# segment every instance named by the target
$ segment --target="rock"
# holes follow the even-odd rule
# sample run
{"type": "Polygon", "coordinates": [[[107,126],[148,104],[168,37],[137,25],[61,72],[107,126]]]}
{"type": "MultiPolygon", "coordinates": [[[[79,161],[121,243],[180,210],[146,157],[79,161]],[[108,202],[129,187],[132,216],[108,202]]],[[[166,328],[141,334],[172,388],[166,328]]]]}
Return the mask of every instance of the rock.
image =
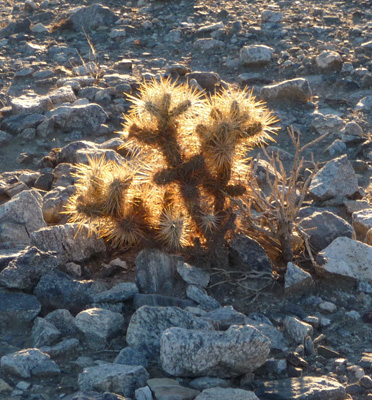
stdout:
{"type": "Polygon", "coordinates": [[[345,388],[335,379],[324,376],[320,377],[310,377],[292,378],[275,381],[270,381],[264,382],[262,387],[257,390],[256,393],[260,400],[271,400],[274,398],[278,400],[293,400],[297,399],[316,400],[344,400],[346,396],[345,388]]]}
{"type": "Polygon", "coordinates": [[[186,291],[187,297],[194,301],[200,305],[202,309],[208,311],[219,308],[221,307],[217,300],[216,300],[207,294],[207,292],[203,289],[197,286],[193,285],[189,285],[186,291]]]}
{"type": "Polygon", "coordinates": [[[58,270],[55,270],[43,276],[34,290],[34,294],[44,307],[50,311],[61,308],[78,313],[88,305],[93,303],[94,296],[98,293],[108,289],[107,284],[93,281],[81,281],[75,280],[58,270]]]}
{"type": "Polygon", "coordinates": [[[222,41],[216,39],[210,38],[201,38],[196,40],[194,44],[194,48],[198,50],[205,51],[217,50],[225,47],[225,43],[222,41]]]}
{"type": "Polygon", "coordinates": [[[348,122],[345,127],[345,134],[348,135],[355,136],[359,137],[363,135],[363,130],[360,125],[353,121],[349,122],[348,122]]]}
{"type": "Polygon", "coordinates": [[[371,208],[363,210],[354,212],[353,211],[352,217],[352,221],[353,227],[355,231],[357,239],[363,241],[367,238],[366,237],[368,230],[372,228],[372,208],[371,208]]]}
{"type": "Polygon", "coordinates": [[[161,337],[161,344],[160,357],[163,370],[170,375],[192,377],[207,376],[225,378],[237,376],[253,371],[265,363],[270,350],[270,340],[253,327],[248,325],[242,326],[233,325],[225,332],[215,332],[195,330],[189,330],[182,328],[171,328],[164,331],[161,337]]]}
{"type": "Polygon", "coordinates": [[[317,253],[329,245],[332,241],[338,237],[343,236],[351,238],[354,238],[355,235],[353,227],[347,222],[343,218],[339,217],[332,213],[327,211],[320,212],[316,212],[309,216],[308,217],[299,219],[298,225],[303,231],[309,235],[309,243],[313,251],[317,253]]]}
{"type": "Polygon", "coordinates": [[[168,306],[173,307],[177,307],[183,309],[196,306],[195,302],[191,300],[181,298],[166,296],[150,294],[135,294],[133,301],[133,305],[136,310],[143,306],[159,306],[166,307],[168,306]]]}
{"type": "Polygon", "coordinates": [[[136,284],[131,282],[123,282],[119,283],[112,288],[95,296],[94,301],[96,303],[117,303],[132,299],[138,292],[138,288],[136,284]]]}
{"type": "Polygon", "coordinates": [[[372,255],[372,247],[368,245],[346,237],[340,237],[336,239],[317,256],[316,261],[318,265],[317,270],[321,273],[333,274],[351,278],[369,283],[372,283],[372,271],[369,266],[372,255]]]}
{"type": "Polygon", "coordinates": [[[17,135],[22,133],[25,129],[32,128],[36,128],[40,124],[46,120],[45,116],[41,114],[34,113],[30,115],[26,114],[14,115],[4,119],[2,125],[6,131],[12,134],[17,135]]]}
{"type": "Polygon", "coordinates": [[[5,146],[5,145],[10,143],[12,141],[13,137],[13,136],[6,132],[0,130],[0,144],[1,146],[5,146]]]}
{"type": "Polygon", "coordinates": [[[268,46],[264,45],[251,45],[249,46],[244,46],[240,51],[240,61],[241,65],[246,66],[254,66],[252,67],[261,66],[267,64],[271,61],[273,55],[274,49],[268,46]]]}
{"type": "Polygon", "coordinates": [[[124,319],[121,314],[104,309],[98,308],[92,308],[80,312],[75,318],[75,324],[84,334],[90,347],[94,349],[101,349],[105,348],[108,342],[119,334],[123,327],[124,323],[124,319]]]}
{"type": "Polygon", "coordinates": [[[260,96],[267,100],[286,100],[296,102],[306,103],[310,100],[312,96],[312,92],[309,83],[306,79],[302,78],[297,78],[295,79],[289,80],[276,84],[264,86],[262,88],[260,91],[260,96]]]}
{"type": "Polygon", "coordinates": [[[64,309],[58,309],[46,315],[45,320],[51,323],[64,335],[73,335],[77,334],[78,330],[75,324],[75,319],[68,310],[64,309]]]}
{"type": "Polygon", "coordinates": [[[31,22],[29,18],[24,18],[26,19],[22,19],[15,22],[11,22],[1,29],[0,30],[0,39],[2,39],[18,33],[30,33],[30,30],[31,22]]]}
{"type": "Polygon", "coordinates": [[[181,386],[176,380],[167,378],[155,378],[147,381],[147,384],[150,388],[152,392],[157,400],[168,400],[172,399],[183,400],[192,400],[201,393],[197,390],[181,386]]]}
{"type": "Polygon", "coordinates": [[[195,285],[203,288],[207,287],[208,283],[209,283],[210,277],[209,273],[206,271],[193,266],[182,261],[177,262],[177,271],[182,278],[185,282],[191,285],[195,285]]]}
{"type": "Polygon", "coordinates": [[[313,115],[314,117],[311,123],[312,128],[320,135],[327,133],[333,133],[337,135],[341,135],[341,133],[345,128],[345,123],[340,117],[336,115],[330,114],[325,115],[320,113],[314,113],[313,115]]]}
{"type": "Polygon", "coordinates": [[[81,7],[74,11],[73,12],[68,19],[67,23],[71,23],[74,29],[79,32],[83,29],[86,31],[90,30],[94,30],[102,26],[112,27],[119,18],[107,7],[97,4],[92,4],[94,5],[81,7]]]}
{"type": "Polygon", "coordinates": [[[50,357],[55,358],[61,357],[65,358],[70,355],[76,355],[76,351],[80,343],[78,339],[74,338],[70,338],[72,339],[65,339],[53,346],[40,346],[39,350],[49,355],[50,357]]]}
{"type": "Polygon", "coordinates": [[[214,87],[220,83],[220,78],[218,74],[213,72],[195,71],[186,74],[186,78],[190,79],[195,79],[197,82],[203,89],[210,90],[214,89],[214,87]]]}
{"type": "Polygon", "coordinates": [[[68,202],[71,196],[76,193],[76,187],[72,185],[66,187],[60,186],[56,187],[52,190],[47,193],[43,198],[43,202],[42,211],[44,220],[49,224],[56,224],[67,221],[67,216],[63,213],[68,202]]]}
{"type": "Polygon", "coordinates": [[[60,263],[75,262],[80,262],[88,259],[96,254],[105,252],[106,248],[103,239],[98,239],[96,235],[90,232],[87,226],[80,226],[77,224],[67,224],[63,225],[59,225],[42,228],[32,233],[30,240],[31,244],[44,251],[53,251],[57,252],[57,258],[60,263]]]}
{"type": "Polygon", "coordinates": [[[47,226],[43,218],[41,209],[42,201],[40,194],[35,190],[27,190],[20,193],[4,204],[0,206],[0,248],[11,248],[29,245],[31,233],[47,226]]]}
{"type": "Polygon", "coordinates": [[[283,14],[279,12],[268,10],[264,10],[261,15],[262,21],[264,23],[278,23],[282,21],[283,19],[283,14]]]}
{"type": "Polygon", "coordinates": [[[34,33],[45,33],[49,32],[48,28],[44,25],[42,23],[38,23],[34,25],[31,30],[34,33]]]}
{"type": "Polygon", "coordinates": [[[223,379],[211,377],[199,377],[201,378],[196,378],[191,381],[189,385],[191,387],[200,391],[204,391],[203,390],[217,387],[222,388],[226,388],[230,386],[232,384],[230,380],[223,379]]]}
{"type": "Polygon", "coordinates": [[[370,109],[372,104],[372,96],[365,96],[359,100],[355,107],[355,111],[360,111],[369,112],[370,109]]]}
{"type": "Polygon", "coordinates": [[[287,333],[291,338],[293,340],[298,344],[303,344],[306,337],[313,334],[313,327],[309,324],[301,321],[296,318],[288,316],[284,319],[284,327],[287,333]]]}
{"type": "Polygon", "coordinates": [[[197,34],[203,34],[210,33],[219,29],[224,29],[225,27],[222,21],[219,22],[206,25],[204,25],[197,29],[197,34]]]}
{"type": "Polygon", "coordinates": [[[312,179],[309,191],[312,197],[317,200],[324,201],[336,197],[350,197],[358,192],[358,181],[355,173],[346,155],[340,157],[327,162],[325,166],[320,169],[312,179]]]}
{"type": "Polygon", "coordinates": [[[366,374],[359,379],[359,384],[362,388],[367,389],[367,390],[372,389],[372,378],[366,374]]]}
{"type": "Polygon", "coordinates": [[[46,354],[37,349],[31,349],[26,349],[10,354],[3,356],[0,361],[1,368],[4,372],[24,378],[39,377],[48,377],[58,375],[61,371],[55,362],[46,354]]]}
{"type": "Polygon", "coordinates": [[[142,352],[137,349],[131,347],[127,347],[123,349],[122,349],[114,361],[114,364],[136,365],[138,366],[139,365],[145,367],[143,368],[147,368],[148,364],[148,361],[146,355],[142,352]]]}
{"type": "Polygon", "coordinates": [[[82,373],[79,374],[78,383],[80,390],[84,391],[95,390],[101,392],[108,391],[127,396],[132,396],[136,389],[145,386],[149,376],[145,369],[140,366],[135,366],[115,364],[103,364],[99,366],[85,368],[82,373]]]}
{"type": "Polygon", "coordinates": [[[29,92],[26,94],[22,95],[19,97],[12,97],[10,100],[10,105],[15,115],[16,114],[41,114],[44,112],[53,108],[53,104],[48,96],[41,96],[34,92],[29,92]]]}
{"type": "Polygon", "coordinates": [[[171,64],[166,66],[166,72],[170,74],[173,74],[183,76],[190,72],[190,69],[184,65],[182,64],[171,64]]]}
{"type": "Polygon", "coordinates": [[[47,273],[57,268],[58,264],[58,261],[56,256],[49,252],[44,252],[34,247],[29,247],[25,250],[20,252],[15,259],[9,262],[8,266],[0,273],[0,284],[6,287],[27,290],[33,290],[42,276],[47,273]]]}
{"type": "Polygon", "coordinates": [[[254,392],[241,389],[224,388],[218,387],[208,389],[204,390],[201,394],[196,397],[195,400],[224,400],[228,399],[241,400],[259,400],[257,396],[254,393],[254,392]]]}
{"type": "Polygon", "coordinates": [[[267,256],[265,251],[261,245],[256,241],[252,239],[245,235],[239,234],[229,243],[230,251],[230,260],[232,264],[236,267],[245,271],[258,271],[263,272],[272,273],[272,266],[270,261],[267,256]]]}
{"type": "Polygon", "coordinates": [[[281,331],[280,331],[274,326],[270,323],[263,322],[259,320],[254,320],[251,318],[246,318],[245,324],[247,324],[254,327],[270,340],[271,343],[269,347],[273,350],[278,350],[284,352],[288,350],[288,344],[286,339],[281,331]]]}
{"type": "Polygon", "coordinates": [[[102,393],[92,392],[93,391],[85,392],[80,392],[80,391],[71,395],[65,396],[64,400],[131,400],[126,397],[120,396],[119,394],[107,392],[102,393]]]}
{"type": "Polygon", "coordinates": [[[291,262],[288,262],[287,266],[287,270],[285,276],[285,293],[303,292],[314,284],[314,282],[310,274],[297,266],[291,262]]]}
{"type": "Polygon", "coordinates": [[[0,394],[5,394],[3,393],[8,392],[12,391],[12,387],[5,382],[4,380],[0,379],[0,394]]]}
{"type": "Polygon", "coordinates": [[[0,327],[4,328],[11,323],[14,326],[21,326],[30,322],[38,315],[41,310],[41,305],[35,296],[19,292],[10,291],[5,289],[0,289],[0,327]]]}
{"type": "Polygon", "coordinates": [[[149,250],[145,249],[140,252],[136,259],[136,275],[135,280],[140,292],[149,294],[150,293],[157,293],[167,295],[180,294],[180,285],[182,294],[182,289],[185,285],[178,279],[177,268],[177,264],[181,257],[166,254],[158,250],[149,250]]]}
{"type": "Polygon", "coordinates": [[[341,70],[342,66],[342,60],[340,54],[335,51],[327,50],[326,50],[322,52],[316,57],[316,65],[322,70],[327,70],[325,71],[334,70],[341,70]]]}
{"type": "Polygon", "coordinates": [[[100,105],[92,103],[94,104],[72,105],[62,105],[54,109],[47,113],[47,117],[53,119],[55,126],[59,128],[64,132],[68,132],[76,130],[82,130],[91,133],[91,129],[97,129],[100,125],[105,123],[107,119],[107,114],[100,105]]]}
{"type": "Polygon", "coordinates": [[[232,325],[246,325],[247,317],[243,314],[238,312],[231,306],[226,306],[219,308],[215,309],[203,315],[202,318],[213,322],[214,325],[218,326],[219,330],[224,330],[228,329],[232,325]]]}
{"type": "Polygon", "coordinates": [[[195,316],[190,313],[174,307],[155,307],[143,306],[134,313],[130,321],[127,332],[126,339],[128,345],[143,351],[146,355],[154,357],[158,356],[160,348],[160,339],[162,332],[171,327],[179,327],[187,329],[198,329],[202,331],[208,331],[213,330],[213,325],[209,322],[195,316]]]}
{"type": "Polygon", "coordinates": [[[44,346],[49,346],[55,344],[61,336],[61,332],[51,323],[44,319],[39,317],[37,317],[34,322],[31,335],[33,340],[33,346],[37,348],[44,346]]]}
{"type": "Polygon", "coordinates": [[[135,391],[135,399],[138,400],[153,400],[152,392],[148,386],[147,386],[140,388],[135,391]]]}

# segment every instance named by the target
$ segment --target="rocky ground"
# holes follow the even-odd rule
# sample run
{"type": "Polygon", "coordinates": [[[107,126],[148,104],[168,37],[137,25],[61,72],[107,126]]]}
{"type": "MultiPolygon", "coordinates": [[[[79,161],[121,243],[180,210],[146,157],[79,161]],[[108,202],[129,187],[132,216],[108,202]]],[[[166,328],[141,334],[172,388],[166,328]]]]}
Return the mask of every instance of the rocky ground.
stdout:
{"type": "Polygon", "coordinates": [[[48,0],[42,2],[3,0],[0,13],[0,399],[102,399],[171,400],[243,399],[362,400],[372,397],[372,210],[370,203],[372,95],[372,15],[370,0],[246,1],[97,1],[93,2],[48,0]],[[117,133],[130,106],[125,94],[135,93],[141,81],[165,75],[210,92],[229,85],[252,88],[259,99],[264,99],[280,119],[277,143],[269,148],[276,151],[286,167],[292,165],[294,150],[285,128],[292,126],[301,133],[301,143],[307,143],[328,132],[327,137],[304,152],[310,169],[314,167],[310,154],[320,164],[296,223],[309,233],[317,268],[299,258],[278,281],[271,278],[272,265],[260,245],[241,234],[230,242],[230,271],[207,270],[201,261],[191,265],[182,257],[155,250],[110,251],[102,240],[77,231],[61,212],[69,197],[75,192],[74,165],[98,154],[120,161],[120,139],[117,133]]]}

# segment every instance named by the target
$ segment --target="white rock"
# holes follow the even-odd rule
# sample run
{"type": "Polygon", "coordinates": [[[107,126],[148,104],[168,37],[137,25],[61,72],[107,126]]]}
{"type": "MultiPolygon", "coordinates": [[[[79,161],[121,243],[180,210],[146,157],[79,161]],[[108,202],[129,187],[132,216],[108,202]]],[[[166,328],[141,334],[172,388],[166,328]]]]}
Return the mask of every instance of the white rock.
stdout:
{"type": "Polygon", "coordinates": [[[325,311],[329,313],[333,313],[337,310],[337,306],[333,303],[331,302],[327,302],[327,301],[319,304],[319,308],[323,311],[325,311]]]}
{"type": "Polygon", "coordinates": [[[342,60],[340,54],[335,51],[327,50],[326,50],[317,56],[316,61],[317,66],[321,69],[326,70],[341,69],[342,65],[342,60]]]}
{"type": "Polygon", "coordinates": [[[284,325],[285,329],[288,334],[295,342],[299,344],[303,344],[306,337],[313,334],[313,328],[311,325],[301,321],[296,318],[288,316],[284,319],[284,325]]]}
{"type": "Polygon", "coordinates": [[[244,66],[258,66],[268,64],[271,60],[273,55],[274,49],[268,46],[262,45],[251,45],[249,46],[245,46],[241,49],[240,54],[240,63],[244,66]]]}

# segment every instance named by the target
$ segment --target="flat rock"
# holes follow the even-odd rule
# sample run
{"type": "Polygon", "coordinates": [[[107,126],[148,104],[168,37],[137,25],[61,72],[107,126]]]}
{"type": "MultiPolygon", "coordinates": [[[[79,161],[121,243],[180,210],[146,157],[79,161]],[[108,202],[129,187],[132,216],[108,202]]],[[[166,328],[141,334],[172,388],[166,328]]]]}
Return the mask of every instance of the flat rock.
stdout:
{"type": "Polygon", "coordinates": [[[78,383],[80,390],[85,391],[89,391],[91,390],[101,392],[108,391],[131,397],[138,388],[145,386],[149,376],[146,370],[141,366],[137,366],[114,364],[103,364],[99,366],[85,368],[82,373],[79,374],[78,383]]]}
{"type": "Polygon", "coordinates": [[[317,256],[316,260],[319,265],[317,269],[319,272],[323,272],[340,276],[347,277],[366,282],[372,284],[372,271],[370,267],[370,262],[372,255],[372,247],[361,242],[345,237],[340,237],[335,240],[321,252],[317,256]]]}
{"type": "Polygon", "coordinates": [[[259,94],[266,100],[284,100],[296,102],[307,103],[311,99],[312,93],[309,83],[306,79],[302,78],[298,78],[290,80],[271,85],[263,86],[259,94]]]}
{"type": "Polygon", "coordinates": [[[241,389],[223,388],[219,387],[216,387],[205,390],[194,399],[197,400],[224,400],[228,399],[241,400],[260,400],[254,393],[254,392],[241,389]]]}
{"type": "Polygon", "coordinates": [[[38,94],[33,92],[29,92],[29,93],[22,95],[18,97],[12,97],[10,100],[10,105],[12,109],[15,114],[41,114],[44,112],[53,108],[53,104],[48,96],[42,96],[38,94]]]}
{"type": "Polygon", "coordinates": [[[248,46],[244,46],[240,51],[240,61],[241,65],[246,66],[261,66],[267,64],[271,61],[273,55],[274,49],[268,46],[264,45],[250,45],[248,46]]]}
{"type": "Polygon", "coordinates": [[[346,155],[340,157],[327,162],[325,166],[320,169],[312,179],[309,191],[312,197],[317,200],[324,201],[336,197],[350,197],[358,191],[358,181],[354,170],[346,155]]]}
{"type": "Polygon", "coordinates": [[[189,329],[198,329],[202,331],[209,331],[214,329],[212,324],[185,311],[175,307],[155,307],[143,306],[134,313],[130,321],[127,332],[126,339],[127,343],[132,347],[139,349],[150,356],[158,356],[160,349],[160,338],[162,333],[167,329],[173,327],[179,327],[189,329]]]}
{"type": "Polygon", "coordinates": [[[180,260],[177,264],[177,271],[178,273],[186,283],[204,288],[209,284],[210,276],[208,272],[180,260]]]}
{"type": "Polygon", "coordinates": [[[194,301],[177,297],[170,296],[166,296],[154,294],[136,294],[133,299],[133,305],[136,310],[143,306],[148,306],[177,307],[181,309],[184,309],[188,307],[193,307],[197,305],[194,301]]]}
{"type": "Polygon", "coordinates": [[[58,264],[57,257],[50,252],[45,252],[40,250],[35,247],[29,247],[19,253],[16,258],[9,262],[8,266],[0,273],[0,285],[10,288],[14,288],[26,290],[31,290],[35,287],[42,276],[47,273],[57,268],[58,264]]]}
{"type": "Polygon", "coordinates": [[[230,380],[212,377],[199,377],[201,378],[196,378],[191,381],[189,385],[193,388],[202,391],[206,389],[215,388],[217,387],[222,388],[227,388],[229,387],[233,384],[230,380]]]}
{"type": "Polygon", "coordinates": [[[324,377],[312,377],[292,378],[275,381],[269,381],[264,383],[256,392],[256,393],[260,400],[338,400],[342,400],[346,398],[346,392],[344,387],[337,380],[323,376],[324,377]]]}
{"type": "Polygon", "coordinates": [[[3,356],[0,361],[1,369],[5,372],[22,378],[41,377],[48,377],[58,375],[61,371],[55,362],[46,354],[41,352],[40,350],[31,348],[32,349],[26,349],[10,354],[3,356]]]}
{"type": "Polygon", "coordinates": [[[30,240],[31,244],[44,251],[56,251],[58,259],[61,263],[74,262],[80,262],[88,259],[96,254],[105,252],[106,248],[103,239],[98,239],[97,236],[91,233],[89,234],[89,230],[87,226],[80,227],[80,230],[78,224],[67,224],[63,225],[59,225],[42,228],[32,233],[30,240]]]}
{"type": "Polygon", "coordinates": [[[225,332],[204,331],[180,328],[171,328],[164,331],[161,337],[161,346],[160,355],[162,368],[167,373],[174,376],[181,376],[194,377],[207,376],[225,378],[237,376],[253,371],[265,363],[270,350],[270,340],[253,327],[248,325],[242,326],[233,325],[225,332]]]}
{"type": "Polygon", "coordinates": [[[138,288],[136,284],[131,282],[123,282],[119,283],[110,289],[104,292],[100,293],[94,298],[94,302],[97,303],[103,302],[104,303],[116,303],[125,301],[133,298],[138,292],[138,288]]]}

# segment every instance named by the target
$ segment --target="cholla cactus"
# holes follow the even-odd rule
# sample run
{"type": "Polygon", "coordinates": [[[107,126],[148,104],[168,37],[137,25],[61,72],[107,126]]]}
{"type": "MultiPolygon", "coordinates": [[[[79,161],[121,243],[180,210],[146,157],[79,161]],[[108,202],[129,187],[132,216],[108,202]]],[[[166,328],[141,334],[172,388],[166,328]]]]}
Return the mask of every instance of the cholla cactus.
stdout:
{"type": "Polygon", "coordinates": [[[271,138],[270,134],[277,130],[272,125],[277,121],[262,103],[256,101],[251,92],[228,89],[207,99],[187,85],[180,85],[164,79],[159,82],[154,80],[141,86],[139,98],[130,96],[133,105],[126,119],[123,136],[128,154],[136,155],[133,160],[122,165],[100,159],[91,159],[88,165],[79,165],[77,169],[77,194],[71,199],[67,208],[71,221],[87,224],[117,247],[131,246],[150,238],[161,245],[173,249],[179,249],[187,245],[200,244],[211,250],[222,245],[227,233],[235,228],[234,198],[240,197],[246,192],[249,172],[246,157],[247,150],[271,138]]]}

